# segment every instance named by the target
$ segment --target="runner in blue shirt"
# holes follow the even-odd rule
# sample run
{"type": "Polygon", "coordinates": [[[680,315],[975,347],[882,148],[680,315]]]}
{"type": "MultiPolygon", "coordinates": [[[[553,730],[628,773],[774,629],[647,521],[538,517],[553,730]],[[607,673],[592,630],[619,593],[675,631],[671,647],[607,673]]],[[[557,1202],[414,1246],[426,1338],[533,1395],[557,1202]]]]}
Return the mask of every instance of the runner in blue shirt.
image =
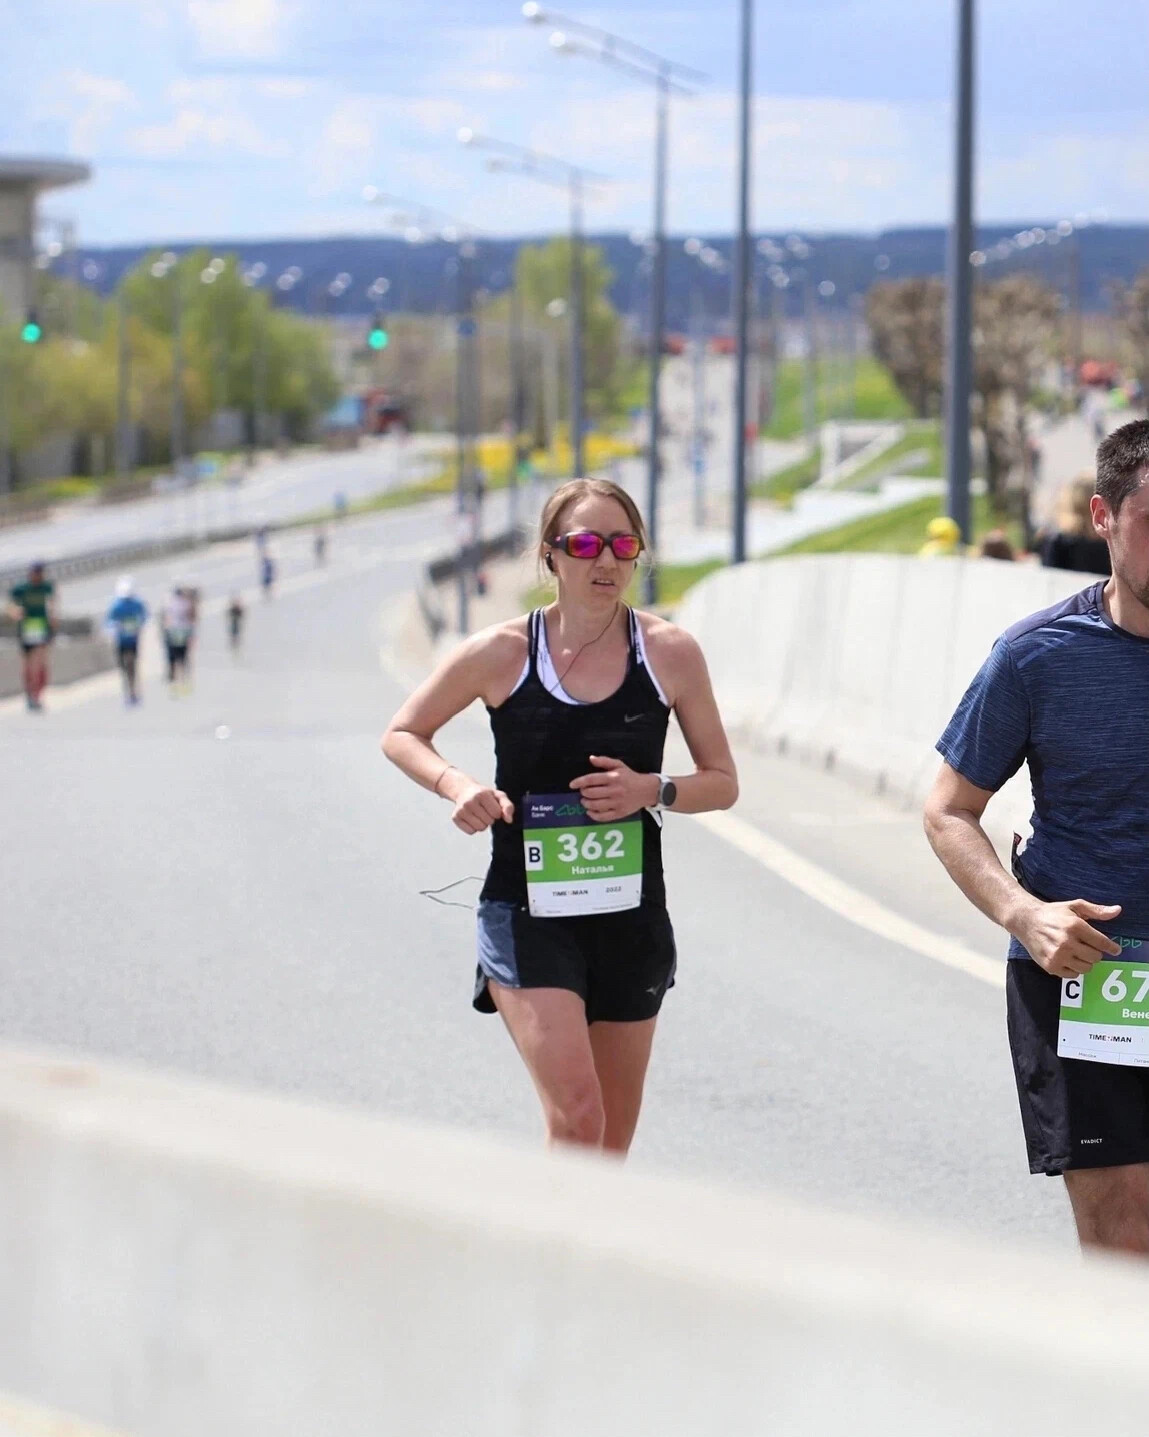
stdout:
{"type": "Polygon", "coordinates": [[[1082,1245],[1149,1255],[1149,740],[1149,420],[1121,426],[1100,445],[1091,519],[1110,549],[1112,577],[1015,624],[998,639],[937,745],[944,762],[925,809],[926,832],[941,861],[969,899],[1011,935],[1007,973],[1008,1028],[1031,1172],[1064,1175],[1082,1245]],[[1026,762],[1034,791],[1033,836],[1023,850],[1015,839],[1012,873],[1003,868],[980,822],[988,800],[1026,762]]]}
{"type": "Polygon", "coordinates": [[[129,707],[139,703],[138,682],[138,660],[140,639],[148,614],[147,606],[135,595],[132,579],[126,576],[117,581],[116,595],[106,615],[105,624],[115,647],[117,662],[123,677],[125,702],[129,707]]]}

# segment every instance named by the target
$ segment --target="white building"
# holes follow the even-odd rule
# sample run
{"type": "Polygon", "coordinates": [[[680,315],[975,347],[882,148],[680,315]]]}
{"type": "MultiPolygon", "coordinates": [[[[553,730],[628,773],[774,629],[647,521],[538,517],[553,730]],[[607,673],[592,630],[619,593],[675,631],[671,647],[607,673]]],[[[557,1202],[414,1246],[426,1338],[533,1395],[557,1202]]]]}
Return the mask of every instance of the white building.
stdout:
{"type": "Polygon", "coordinates": [[[0,156],[0,312],[10,322],[20,321],[34,304],[35,289],[34,273],[37,198],[42,191],[87,181],[91,173],[89,165],[75,161],[0,156]]]}

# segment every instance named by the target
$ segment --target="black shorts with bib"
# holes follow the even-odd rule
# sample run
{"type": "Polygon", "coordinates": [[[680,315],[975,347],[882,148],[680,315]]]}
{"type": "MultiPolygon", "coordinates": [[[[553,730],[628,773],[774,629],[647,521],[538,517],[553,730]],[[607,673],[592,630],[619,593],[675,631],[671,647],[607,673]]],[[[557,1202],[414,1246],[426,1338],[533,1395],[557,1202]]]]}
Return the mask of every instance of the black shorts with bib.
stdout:
{"type": "Polygon", "coordinates": [[[1008,1031],[1031,1173],[1055,1176],[1071,1170],[1149,1163],[1149,1069],[1063,1058],[1057,1052],[1062,982],[1027,957],[1011,957],[1006,966],[1008,1031]]]}

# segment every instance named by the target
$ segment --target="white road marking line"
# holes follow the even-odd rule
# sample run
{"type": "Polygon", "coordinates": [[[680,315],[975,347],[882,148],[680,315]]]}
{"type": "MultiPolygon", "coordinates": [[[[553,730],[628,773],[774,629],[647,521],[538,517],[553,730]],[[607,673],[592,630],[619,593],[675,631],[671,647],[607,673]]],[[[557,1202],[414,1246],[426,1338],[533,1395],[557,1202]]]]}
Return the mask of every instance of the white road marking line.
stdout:
{"type": "Polygon", "coordinates": [[[1005,962],[995,962],[957,940],[945,938],[899,915],[881,903],[798,854],[749,823],[726,811],[694,815],[695,821],[795,887],[816,902],[883,939],[892,942],[999,989],[1005,989],[1005,962]]]}

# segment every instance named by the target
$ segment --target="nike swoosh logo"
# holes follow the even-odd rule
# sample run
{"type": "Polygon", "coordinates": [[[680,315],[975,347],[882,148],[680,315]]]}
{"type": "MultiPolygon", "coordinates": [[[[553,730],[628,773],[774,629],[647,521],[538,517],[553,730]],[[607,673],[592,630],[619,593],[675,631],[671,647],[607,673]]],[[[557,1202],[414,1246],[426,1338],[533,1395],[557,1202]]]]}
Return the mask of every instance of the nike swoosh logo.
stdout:
{"type": "Polygon", "coordinates": [[[624,715],[624,721],[627,725],[638,721],[645,716],[641,713],[634,715],[624,715]]]}

